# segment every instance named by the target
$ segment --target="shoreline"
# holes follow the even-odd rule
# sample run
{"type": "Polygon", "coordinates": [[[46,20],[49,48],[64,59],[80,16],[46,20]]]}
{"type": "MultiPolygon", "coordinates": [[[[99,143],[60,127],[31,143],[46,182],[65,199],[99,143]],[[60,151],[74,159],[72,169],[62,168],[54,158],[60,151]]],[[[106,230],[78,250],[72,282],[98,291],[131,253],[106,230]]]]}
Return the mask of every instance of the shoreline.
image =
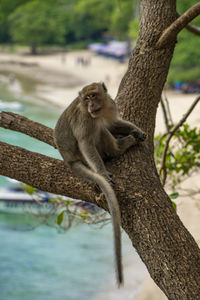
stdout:
{"type": "MultiPolygon", "coordinates": [[[[79,90],[85,85],[95,81],[104,81],[108,88],[108,90],[112,97],[115,97],[121,79],[127,68],[127,63],[122,64],[116,61],[97,56],[89,51],[75,51],[66,53],[64,61],[62,55],[58,54],[43,56],[25,56],[18,54],[10,54],[0,53],[0,72],[7,75],[15,73],[15,79],[13,83],[7,82],[8,89],[20,96],[28,93],[29,86],[28,81],[33,82],[33,98],[39,98],[52,104],[63,108],[67,106],[76,96],[79,90]],[[89,59],[91,63],[87,66],[77,65],[77,57],[80,56],[89,59]],[[17,84],[22,83],[21,87],[17,84]]],[[[145,280],[143,284],[138,280],[135,284],[139,286],[140,292],[137,290],[138,296],[134,295],[133,290],[139,288],[133,287],[133,282],[137,276],[137,261],[125,256],[125,286],[120,290],[115,288],[114,277],[105,285],[105,289],[96,295],[95,300],[116,300],[120,299],[143,300],[162,300],[167,299],[150,278],[145,280]]],[[[197,209],[197,199],[191,200],[190,197],[179,197],[177,204],[177,211],[180,218],[186,227],[192,234],[196,240],[200,243],[200,233],[199,229],[200,221],[200,207],[197,209]]],[[[172,114],[173,121],[176,122],[180,119],[197,96],[198,95],[186,95],[173,92],[167,91],[172,114]]],[[[192,125],[199,126],[200,122],[200,102],[186,122],[192,125]]],[[[161,109],[159,106],[156,121],[156,134],[164,130],[164,123],[161,109]]],[[[199,174],[189,179],[183,184],[189,187],[198,187],[199,183],[199,174]]]]}
{"type": "Polygon", "coordinates": [[[14,74],[15,79],[24,77],[28,80],[33,80],[35,85],[35,96],[43,99],[61,107],[66,107],[77,95],[80,89],[85,85],[98,81],[104,81],[108,89],[111,96],[115,98],[120,81],[127,68],[127,63],[119,63],[118,61],[109,59],[94,55],[91,51],[86,50],[84,51],[77,51],[66,53],[64,61],[62,54],[46,55],[47,56],[41,55],[36,56],[4,53],[0,53],[0,71],[9,74],[14,74]],[[82,57],[90,62],[88,65],[84,66],[77,63],[77,57],[82,57]]]}

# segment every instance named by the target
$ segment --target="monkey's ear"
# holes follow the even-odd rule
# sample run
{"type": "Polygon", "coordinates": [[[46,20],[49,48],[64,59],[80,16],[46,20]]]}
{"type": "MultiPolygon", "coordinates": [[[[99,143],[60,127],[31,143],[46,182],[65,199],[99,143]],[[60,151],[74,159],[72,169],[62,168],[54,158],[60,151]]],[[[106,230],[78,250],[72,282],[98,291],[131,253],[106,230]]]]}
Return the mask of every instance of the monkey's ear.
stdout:
{"type": "Polygon", "coordinates": [[[105,92],[107,92],[107,87],[106,87],[104,82],[101,82],[101,84],[105,92]]]}

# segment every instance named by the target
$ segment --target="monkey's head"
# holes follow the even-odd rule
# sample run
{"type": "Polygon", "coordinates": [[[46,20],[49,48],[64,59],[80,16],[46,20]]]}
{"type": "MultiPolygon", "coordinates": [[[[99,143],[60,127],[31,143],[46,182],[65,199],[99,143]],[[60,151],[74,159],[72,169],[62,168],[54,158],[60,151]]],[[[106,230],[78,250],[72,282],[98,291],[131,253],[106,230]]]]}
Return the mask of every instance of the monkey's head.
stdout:
{"type": "Polygon", "coordinates": [[[97,118],[101,116],[103,108],[105,107],[105,104],[107,96],[107,89],[104,83],[93,83],[89,85],[84,87],[79,93],[79,96],[81,100],[81,104],[85,111],[86,111],[90,114],[92,118],[97,118]]]}

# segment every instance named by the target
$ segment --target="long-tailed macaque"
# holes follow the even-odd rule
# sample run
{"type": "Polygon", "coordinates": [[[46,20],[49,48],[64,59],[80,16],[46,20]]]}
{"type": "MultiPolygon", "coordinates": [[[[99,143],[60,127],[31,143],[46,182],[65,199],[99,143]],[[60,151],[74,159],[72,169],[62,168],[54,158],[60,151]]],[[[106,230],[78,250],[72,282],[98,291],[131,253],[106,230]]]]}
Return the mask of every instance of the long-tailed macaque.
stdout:
{"type": "Polygon", "coordinates": [[[119,286],[123,281],[121,254],[121,234],[120,229],[121,221],[119,205],[112,186],[113,182],[110,173],[106,170],[103,159],[110,157],[118,156],[122,154],[130,147],[145,140],[146,136],[144,132],[133,124],[120,118],[115,102],[111,98],[108,94],[104,83],[92,83],[81,90],[78,96],[62,114],[59,119],[55,128],[54,135],[57,146],[64,160],[70,167],[73,173],[77,176],[89,181],[93,181],[98,184],[105,195],[112,218],[114,234],[114,241],[117,281],[119,286]],[[121,136],[118,138],[114,137],[116,134],[121,136]]]}

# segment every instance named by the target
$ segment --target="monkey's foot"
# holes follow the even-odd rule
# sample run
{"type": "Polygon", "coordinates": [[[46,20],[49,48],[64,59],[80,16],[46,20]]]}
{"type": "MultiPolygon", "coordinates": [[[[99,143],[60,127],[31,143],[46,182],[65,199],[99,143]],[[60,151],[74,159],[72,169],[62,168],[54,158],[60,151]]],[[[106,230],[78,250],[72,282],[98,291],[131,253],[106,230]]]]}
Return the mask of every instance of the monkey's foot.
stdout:
{"type": "Polygon", "coordinates": [[[136,140],[138,142],[142,142],[147,138],[147,134],[141,131],[142,132],[138,131],[132,131],[131,133],[136,140]]]}
{"type": "Polygon", "coordinates": [[[106,199],[105,198],[105,197],[103,193],[100,193],[99,195],[95,197],[95,199],[97,203],[98,204],[99,204],[106,199]]]}

